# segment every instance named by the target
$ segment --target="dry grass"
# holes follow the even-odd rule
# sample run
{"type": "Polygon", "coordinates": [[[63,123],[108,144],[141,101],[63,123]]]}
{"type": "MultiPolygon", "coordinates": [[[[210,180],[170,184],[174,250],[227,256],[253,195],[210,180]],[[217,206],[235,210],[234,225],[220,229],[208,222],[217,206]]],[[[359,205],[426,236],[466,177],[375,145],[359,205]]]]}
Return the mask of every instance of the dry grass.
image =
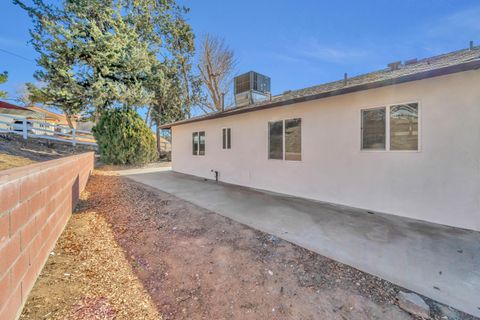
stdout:
{"type": "Polygon", "coordinates": [[[58,143],[43,139],[37,138],[25,140],[20,136],[12,134],[0,134],[0,170],[23,166],[38,162],[46,161],[84,152],[93,150],[88,146],[80,146],[74,147],[71,145],[64,143],[58,143]]]}
{"type": "Polygon", "coordinates": [[[4,170],[16,167],[18,167],[24,166],[38,162],[25,157],[6,154],[4,154],[0,153],[0,170],[4,170]]]}

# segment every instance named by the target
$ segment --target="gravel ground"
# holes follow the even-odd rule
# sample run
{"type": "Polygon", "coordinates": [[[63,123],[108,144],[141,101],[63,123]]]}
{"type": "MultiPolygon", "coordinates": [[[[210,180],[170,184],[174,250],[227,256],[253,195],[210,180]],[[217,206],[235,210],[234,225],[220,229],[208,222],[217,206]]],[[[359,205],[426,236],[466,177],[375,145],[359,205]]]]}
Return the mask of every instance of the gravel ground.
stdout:
{"type": "MultiPolygon", "coordinates": [[[[400,288],[388,282],[316,254],[270,235],[260,232],[167,194],[104,171],[96,171],[89,183],[75,214],[74,214],[28,299],[21,319],[157,319],[161,316],[165,319],[416,319],[399,308],[395,297],[400,288]]],[[[428,299],[433,319],[474,319],[428,299]]]]}
{"type": "MultiPolygon", "coordinates": [[[[125,257],[122,248],[116,243],[115,238],[110,226],[101,214],[86,208],[73,215],[51,254],[28,299],[20,319],[68,319],[72,320],[89,319],[159,319],[160,317],[154,304],[125,257]]],[[[88,201],[89,192],[84,192],[81,201],[88,201]]]]}

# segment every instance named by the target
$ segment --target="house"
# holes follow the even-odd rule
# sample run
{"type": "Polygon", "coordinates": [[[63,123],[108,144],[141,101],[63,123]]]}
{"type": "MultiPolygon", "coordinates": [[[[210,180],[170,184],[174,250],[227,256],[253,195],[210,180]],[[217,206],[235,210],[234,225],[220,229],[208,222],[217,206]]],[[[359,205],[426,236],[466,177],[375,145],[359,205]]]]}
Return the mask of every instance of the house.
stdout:
{"type": "MultiPolygon", "coordinates": [[[[70,131],[68,122],[65,115],[58,114],[36,106],[23,107],[0,101],[0,115],[2,123],[0,123],[0,129],[9,130],[11,124],[17,124],[16,131],[21,131],[20,125],[23,123],[22,119],[27,119],[28,129],[33,133],[40,135],[53,135],[56,133],[69,133],[70,131]]],[[[76,126],[75,120],[72,120],[72,125],[76,126]]]]}
{"type": "MultiPolygon", "coordinates": [[[[19,125],[23,122],[18,120],[19,119],[28,118],[32,119],[34,118],[38,118],[39,115],[35,112],[30,110],[27,108],[18,106],[4,101],[0,101],[0,130],[10,130],[13,125],[17,124],[19,126],[14,128],[14,130],[21,130],[19,125]],[[17,120],[15,117],[19,117],[17,120]]],[[[28,122],[31,128],[33,126],[32,122],[28,122]]]]}
{"type": "Polygon", "coordinates": [[[270,97],[266,90],[265,99],[250,99],[248,103],[220,112],[180,121],[161,127],[172,131],[172,170],[213,180],[215,171],[222,182],[260,189],[311,199],[412,218],[455,227],[480,230],[480,48],[471,44],[470,48],[425,59],[391,63],[386,69],[350,78],[346,73],[342,80],[270,97]]]}
{"type": "MultiPolygon", "coordinates": [[[[54,125],[69,127],[69,124],[67,118],[64,114],[59,114],[45,109],[37,106],[29,106],[28,109],[33,111],[39,114],[41,114],[42,120],[43,120],[54,125]]],[[[76,124],[76,119],[72,119],[71,122],[74,128],[76,128],[77,122],[76,124]]]]}

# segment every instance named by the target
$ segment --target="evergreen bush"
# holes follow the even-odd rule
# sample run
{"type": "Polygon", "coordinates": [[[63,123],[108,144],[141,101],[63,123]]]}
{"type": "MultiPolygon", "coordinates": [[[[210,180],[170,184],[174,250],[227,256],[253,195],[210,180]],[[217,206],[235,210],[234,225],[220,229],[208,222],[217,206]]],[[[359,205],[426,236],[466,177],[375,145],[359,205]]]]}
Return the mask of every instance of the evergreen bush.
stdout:
{"type": "Polygon", "coordinates": [[[104,111],[98,122],[92,130],[97,141],[101,160],[106,163],[111,164],[128,164],[141,165],[158,159],[158,155],[154,135],[137,112],[133,110],[125,108],[117,108],[104,111]]]}

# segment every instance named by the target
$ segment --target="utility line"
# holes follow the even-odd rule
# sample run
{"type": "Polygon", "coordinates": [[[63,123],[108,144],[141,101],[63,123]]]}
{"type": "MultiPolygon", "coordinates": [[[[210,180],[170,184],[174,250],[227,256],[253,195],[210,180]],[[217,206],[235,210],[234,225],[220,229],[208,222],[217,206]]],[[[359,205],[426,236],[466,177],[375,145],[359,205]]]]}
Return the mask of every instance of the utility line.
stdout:
{"type": "Polygon", "coordinates": [[[25,60],[28,61],[35,62],[35,60],[28,58],[22,56],[13,52],[3,49],[0,48],[0,52],[1,51],[8,54],[12,55],[25,60]]]}

